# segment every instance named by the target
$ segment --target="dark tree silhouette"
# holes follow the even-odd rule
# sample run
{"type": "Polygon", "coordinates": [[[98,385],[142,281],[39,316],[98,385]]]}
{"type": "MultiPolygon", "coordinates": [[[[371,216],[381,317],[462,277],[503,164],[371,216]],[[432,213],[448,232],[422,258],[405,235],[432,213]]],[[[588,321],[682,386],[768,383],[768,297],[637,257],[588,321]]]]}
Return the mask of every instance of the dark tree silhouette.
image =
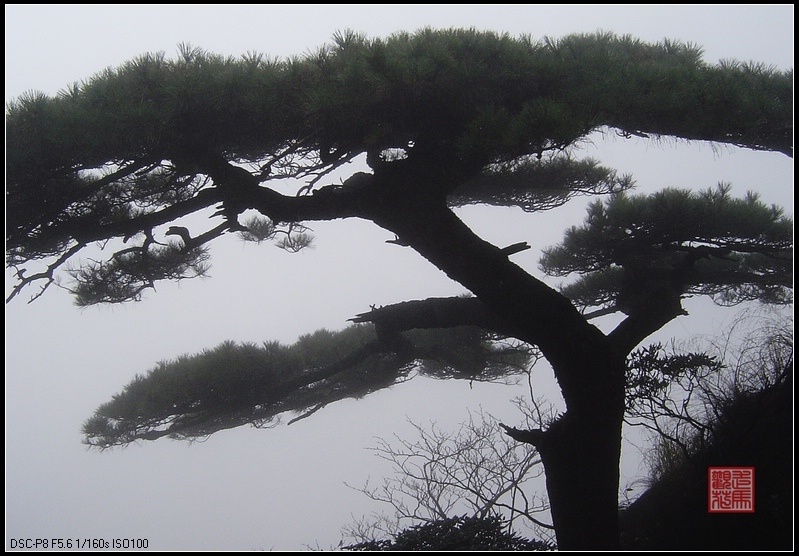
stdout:
{"type": "MultiPolygon", "coordinates": [[[[358,217],[385,228],[475,295],[471,298],[431,299],[372,309],[353,320],[373,324],[308,344],[309,353],[270,344],[260,351],[223,346],[205,356],[158,367],[149,378],[139,377],[86,424],[87,441],[103,446],[165,436],[190,437],[245,423],[263,423],[285,410],[313,411],[331,401],[392,384],[419,361],[443,375],[483,379],[483,371],[514,368],[495,340],[539,348],[558,378],[568,410],[545,430],[506,430],[516,439],[534,443],[541,454],[560,548],[616,548],[618,471],[627,354],[642,340],[682,312],[679,301],[688,285],[707,287],[709,276],[722,276],[783,298],[782,262],[790,223],[773,212],[766,228],[705,229],[697,236],[656,239],[629,227],[644,260],[615,250],[608,264],[586,267],[593,275],[623,274],[615,297],[607,301],[629,315],[609,335],[598,330],[568,297],[527,273],[508,259],[513,246],[494,246],[474,234],[450,209],[473,202],[519,206],[529,211],[561,204],[575,194],[620,193],[632,183],[592,161],[574,161],[562,151],[597,128],[610,127],[628,135],[672,136],[792,154],[792,71],[781,72],[756,64],[705,64],[697,47],[669,41],[653,45],[606,33],[537,41],[466,30],[427,30],[376,41],[346,32],[314,54],[283,61],[252,54],[235,60],[184,47],[177,61],[150,54],[67,89],[55,98],[29,93],[7,107],[7,262],[19,279],[8,299],[37,283],[46,288],[68,264],[74,280],[68,287],[81,305],[136,300],[159,280],[188,279],[206,272],[209,241],[231,231],[253,241],[273,240],[295,251],[311,242],[303,221],[358,217]],[[214,207],[214,223],[202,230],[163,229],[181,218],[214,207]],[[112,255],[77,263],[72,258],[95,242],[105,242],[112,255]],[[341,180],[330,175],[356,159],[370,168],[341,180]],[[705,261],[737,264],[736,271],[702,269],[705,261]],[[302,181],[295,195],[280,193],[274,185],[302,181]],[[223,368],[235,378],[217,382],[223,368]],[[434,336],[440,328],[447,339],[443,346],[434,336]],[[760,283],[743,276],[762,274],[760,283]]],[[[753,199],[747,206],[759,215],[763,207],[753,199]]]]}

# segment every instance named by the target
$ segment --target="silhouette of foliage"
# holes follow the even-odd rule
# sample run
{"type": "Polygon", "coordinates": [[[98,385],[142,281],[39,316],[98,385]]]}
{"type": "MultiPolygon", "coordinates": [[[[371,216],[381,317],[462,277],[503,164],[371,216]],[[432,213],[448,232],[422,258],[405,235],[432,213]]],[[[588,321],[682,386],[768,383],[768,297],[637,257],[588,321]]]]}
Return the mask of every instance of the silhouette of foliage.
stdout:
{"type": "MultiPolygon", "coordinates": [[[[714,66],[703,63],[698,46],[671,41],[651,45],[628,36],[599,33],[536,41],[488,32],[426,29],[414,34],[399,33],[386,39],[369,39],[352,31],[335,35],[333,43],[305,56],[281,61],[254,53],[240,58],[218,56],[184,44],[177,60],[150,53],[70,87],[54,98],[34,91],[10,102],[7,107],[7,263],[28,275],[19,274],[21,288],[41,280],[51,284],[54,270],[95,241],[154,233],[159,226],[206,207],[218,206],[225,225],[211,229],[203,243],[241,226],[236,218],[244,208],[259,208],[245,188],[230,185],[214,156],[250,166],[259,185],[290,178],[308,181],[299,190],[308,194],[332,171],[365,153],[373,168],[400,167],[411,161],[437,160],[457,183],[449,192],[455,205],[476,202],[535,208],[539,198],[546,208],[574,194],[620,191],[631,184],[593,162],[556,157],[530,163],[529,158],[556,152],[604,125],[631,134],[669,135],[792,153],[792,74],[753,64],[726,63],[714,66]],[[29,262],[57,259],[41,272],[30,272],[29,262]]],[[[126,298],[102,293],[103,277],[99,274],[92,287],[77,291],[83,304],[134,299],[155,280],[192,276],[179,260],[137,281],[126,298]]],[[[298,214],[272,222],[298,222],[306,217],[298,214]]],[[[146,241],[138,254],[145,260],[151,258],[146,241]]],[[[92,265],[85,268],[84,282],[92,275],[92,265]]]]}
{"type": "Polygon", "coordinates": [[[397,534],[394,540],[375,540],[344,547],[349,550],[360,551],[494,551],[512,551],[553,550],[553,546],[545,542],[523,538],[517,534],[504,531],[502,521],[498,516],[482,517],[470,517],[464,516],[443,519],[429,523],[413,526],[397,534]]]}
{"type": "Polygon", "coordinates": [[[502,380],[520,373],[530,356],[529,348],[495,338],[474,327],[464,327],[418,331],[411,334],[408,351],[400,355],[381,349],[372,325],[358,324],[338,332],[323,330],[302,337],[291,347],[270,341],[261,345],[227,342],[200,354],[163,362],[143,376],[139,375],[109,402],[100,406],[83,427],[86,444],[102,448],[168,436],[178,439],[197,439],[221,430],[247,424],[262,428],[276,424],[281,413],[294,412],[306,416],[339,399],[361,397],[371,392],[406,380],[415,374],[441,379],[454,378],[483,381],[502,380]]]}
{"type": "Polygon", "coordinates": [[[575,272],[581,274],[577,280],[562,289],[581,308],[599,307],[601,312],[621,311],[630,314],[657,290],[668,296],[670,291],[679,295],[708,295],[721,305],[731,305],[752,300],[785,304],[792,300],[792,268],[793,223],[779,207],[765,205],[751,192],[741,199],[732,198],[729,184],[723,184],[714,189],[698,192],[669,188],[651,195],[616,194],[604,202],[598,201],[590,205],[585,225],[568,229],[562,245],[546,250],[541,262],[542,269],[551,276],[565,276],[575,272]]]}
{"type": "Polygon", "coordinates": [[[682,401],[677,392],[654,397],[650,411],[638,415],[638,421],[647,421],[654,432],[654,446],[649,452],[650,488],[621,513],[622,547],[628,550],[791,550],[794,541],[792,512],[793,504],[793,337],[792,320],[778,317],[746,317],[732,328],[748,330],[750,334],[732,345],[729,338],[713,340],[712,351],[726,353],[724,369],[718,372],[686,376],[671,388],[683,390],[682,401]],[[708,470],[710,466],[742,466],[755,468],[755,513],[718,516],[708,513],[708,470]]]}

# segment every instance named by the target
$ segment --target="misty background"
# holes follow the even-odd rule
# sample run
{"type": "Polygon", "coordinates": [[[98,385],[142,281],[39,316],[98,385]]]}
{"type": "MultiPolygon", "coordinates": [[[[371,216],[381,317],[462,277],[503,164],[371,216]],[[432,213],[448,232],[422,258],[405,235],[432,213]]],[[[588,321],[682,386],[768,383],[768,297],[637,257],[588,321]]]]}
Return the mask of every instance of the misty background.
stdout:
{"type": "MultiPolygon", "coordinates": [[[[511,386],[418,378],[359,400],[344,400],[292,425],[263,430],[246,427],[218,433],[193,445],[165,439],[102,452],[86,450],[80,432],[82,422],[138,373],[145,373],[158,361],[211,348],[225,340],[290,342],[321,327],[337,331],[370,305],[461,294],[464,290],[412,250],[385,243],[394,236],[367,221],[308,222],[316,238],[313,248],[293,255],[269,245],[246,244],[231,234],[211,244],[211,278],[160,284],[139,303],[78,309],[67,291],[52,287],[32,305],[25,302],[37,291],[29,288],[5,307],[6,550],[14,538],[145,538],[154,550],[296,550],[337,546],[341,527],[364,514],[385,509],[344,484],[362,486],[367,479],[379,484],[392,468],[369,450],[377,438],[406,437],[414,432],[407,420],[453,430],[479,408],[511,425],[522,421],[510,399],[530,394],[526,382],[511,386]]],[[[709,64],[724,59],[750,60],[792,69],[794,5],[746,6],[316,5],[97,5],[11,5],[6,5],[6,102],[31,89],[56,94],[68,85],[147,52],[165,51],[172,58],[181,42],[229,56],[254,51],[281,57],[309,53],[328,42],[336,31],[350,29],[375,37],[426,27],[466,27],[542,37],[603,30],[654,41],[668,38],[700,44],[709,64]]],[[[764,201],[793,211],[793,161],[784,155],[672,140],[623,139],[612,133],[592,135],[576,154],[595,157],[604,165],[634,176],[639,194],[671,186],[704,189],[731,181],[735,197],[756,190],[764,201]]],[[[541,215],[494,207],[467,207],[456,211],[474,231],[498,247],[525,240],[534,247],[512,259],[537,277],[540,250],[559,241],[566,226],[582,223],[588,199],[580,199],[541,215]]],[[[707,300],[687,300],[689,315],[673,321],[648,341],[718,334],[733,321],[739,309],[718,309],[707,300]]],[[[647,445],[635,431],[627,431],[624,444],[622,487],[647,474],[641,456],[647,445]]],[[[544,363],[533,371],[535,394],[560,398],[544,363]]],[[[14,285],[11,273],[6,271],[6,296],[14,285]]]]}

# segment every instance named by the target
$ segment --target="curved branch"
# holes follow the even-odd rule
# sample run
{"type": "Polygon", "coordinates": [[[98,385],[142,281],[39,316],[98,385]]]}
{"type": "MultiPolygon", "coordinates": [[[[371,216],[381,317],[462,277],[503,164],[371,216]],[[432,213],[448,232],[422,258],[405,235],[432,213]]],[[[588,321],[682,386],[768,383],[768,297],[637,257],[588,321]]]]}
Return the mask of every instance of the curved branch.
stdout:
{"type": "Polygon", "coordinates": [[[191,237],[187,228],[174,226],[170,227],[164,235],[178,235],[184,242],[183,250],[188,251],[196,248],[224,234],[226,230],[230,229],[230,223],[225,222],[196,237],[191,237]]]}
{"type": "Polygon", "coordinates": [[[629,316],[622,321],[608,336],[618,353],[628,355],[639,343],[674,319],[681,315],[689,314],[678,304],[649,311],[642,311],[629,316]]]}

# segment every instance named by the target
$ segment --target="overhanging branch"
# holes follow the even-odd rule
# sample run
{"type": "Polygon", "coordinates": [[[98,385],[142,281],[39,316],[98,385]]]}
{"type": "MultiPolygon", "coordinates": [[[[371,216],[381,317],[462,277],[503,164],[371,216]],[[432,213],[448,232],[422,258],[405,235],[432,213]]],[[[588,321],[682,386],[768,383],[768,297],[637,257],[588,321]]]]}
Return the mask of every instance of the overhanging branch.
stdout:
{"type": "Polygon", "coordinates": [[[459,326],[475,326],[504,335],[515,337],[514,327],[501,318],[479,299],[474,297],[450,297],[448,298],[432,298],[403,302],[373,309],[368,312],[359,314],[349,320],[356,323],[370,322],[401,331],[405,330],[433,328],[447,328],[459,326]]]}

